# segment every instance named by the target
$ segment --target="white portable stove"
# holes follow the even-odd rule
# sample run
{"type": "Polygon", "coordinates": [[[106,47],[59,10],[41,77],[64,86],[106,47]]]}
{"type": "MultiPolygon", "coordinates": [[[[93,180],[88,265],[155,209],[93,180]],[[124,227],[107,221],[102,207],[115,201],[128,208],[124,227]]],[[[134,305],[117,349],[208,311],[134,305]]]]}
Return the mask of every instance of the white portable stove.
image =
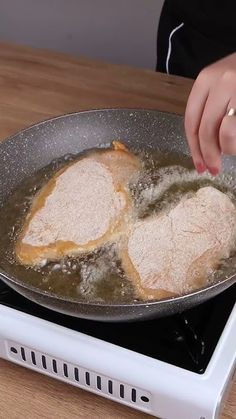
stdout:
{"type": "Polygon", "coordinates": [[[168,419],[211,419],[219,418],[225,396],[235,373],[236,345],[236,289],[235,285],[214,299],[182,314],[163,319],[148,321],[143,323],[113,324],[92,322],[73,318],[50,311],[26,300],[0,282],[0,357],[113,400],[158,417],[168,419]]]}

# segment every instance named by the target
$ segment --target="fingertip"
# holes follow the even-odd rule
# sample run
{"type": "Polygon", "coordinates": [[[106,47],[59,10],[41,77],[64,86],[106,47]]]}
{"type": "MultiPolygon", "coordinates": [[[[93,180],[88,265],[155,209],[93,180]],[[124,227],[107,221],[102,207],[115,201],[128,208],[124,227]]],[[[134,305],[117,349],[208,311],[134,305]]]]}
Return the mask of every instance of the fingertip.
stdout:
{"type": "Polygon", "coordinates": [[[209,167],[208,169],[209,173],[213,176],[215,176],[219,175],[221,169],[219,165],[218,167],[209,167]]]}
{"type": "Polygon", "coordinates": [[[197,172],[199,173],[197,174],[201,174],[204,173],[206,170],[206,165],[202,162],[198,162],[194,164],[197,172]]]}

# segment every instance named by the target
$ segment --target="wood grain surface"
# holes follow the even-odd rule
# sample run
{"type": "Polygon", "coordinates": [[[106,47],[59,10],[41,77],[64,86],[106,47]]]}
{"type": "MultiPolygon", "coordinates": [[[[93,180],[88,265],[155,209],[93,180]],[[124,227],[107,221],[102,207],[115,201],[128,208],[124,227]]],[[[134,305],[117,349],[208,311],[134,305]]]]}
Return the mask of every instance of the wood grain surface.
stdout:
{"type": "MultiPolygon", "coordinates": [[[[156,109],[183,114],[187,98],[192,85],[192,81],[183,78],[158,74],[148,70],[141,70],[94,61],[40,50],[0,43],[0,140],[31,124],[60,114],[87,109],[119,107],[156,109]]],[[[0,419],[75,419],[79,418],[128,419],[145,419],[151,416],[136,411],[50,378],[12,364],[0,359],[0,419]]],[[[234,382],[223,412],[222,419],[236,419],[236,382],[234,382]]]]}

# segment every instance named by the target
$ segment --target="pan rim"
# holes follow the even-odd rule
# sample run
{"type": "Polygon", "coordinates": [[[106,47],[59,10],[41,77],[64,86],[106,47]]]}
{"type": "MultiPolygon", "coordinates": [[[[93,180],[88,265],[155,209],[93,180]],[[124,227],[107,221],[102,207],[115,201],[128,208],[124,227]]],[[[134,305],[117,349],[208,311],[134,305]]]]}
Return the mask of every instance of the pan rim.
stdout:
{"type": "MultiPolygon", "coordinates": [[[[30,284],[21,281],[12,275],[9,275],[0,265],[0,277],[6,285],[10,282],[14,283],[17,286],[33,292],[40,296],[45,296],[50,299],[54,299],[72,304],[76,304],[84,306],[90,306],[104,308],[118,308],[122,307],[126,308],[139,307],[150,307],[154,305],[162,305],[169,303],[173,303],[177,304],[188,299],[188,300],[203,295],[213,289],[216,289],[227,282],[234,281],[229,286],[233,285],[236,280],[236,273],[227,278],[216,282],[203,288],[175,297],[171,297],[158,300],[149,300],[127,303],[118,303],[112,304],[100,302],[82,301],[71,298],[66,298],[62,296],[42,290],[30,284]]],[[[165,116],[168,115],[172,117],[176,117],[183,121],[183,115],[181,114],[154,109],[142,108],[128,108],[119,107],[115,108],[99,108],[77,111],[63,114],[37,122],[7,137],[0,140],[0,147],[8,141],[12,141],[16,137],[24,134],[33,128],[40,127],[45,124],[69,117],[84,114],[98,113],[115,112],[120,111],[124,112],[151,113],[165,116]]]]}
{"type": "Polygon", "coordinates": [[[225,280],[220,280],[210,285],[191,292],[191,293],[184,294],[177,297],[172,297],[164,299],[154,300],[147,300],[129,303],[120,303],[110,304],[108,303],[77,300],[72,298],[66,298],[62,296],[46,291],[40,290],[41,289],[33,286],[33,285],[25,283],[19,280],[12,275],[10,277],[0,266],[0,279],[8,286],[8,282],[13,283],[19,288],[23,288],[27,290],[35,293],[40,296],[47,296],[47,298],[54,299],[68,303],[81,305],[85,306],[89,305],[89,306],[106,308],[117,307],[125,307],[129,308],[134,307],[141,307],[165,304],[170,303],[174,301],[176,304],[180,303],[184,300],[192,298],[201,297],[201,295],[206,293],[210,290],[220,287],[224,283],[234,280],[230,286],[236,282],[236,274],[224,279],[225,280]]]}
{"type": "Polygon", "coordinates": [[[0,146],[6,142],[12,140],[16,136],[22,135],[29,130],[33,128],[38,127],[47,123],[62,119],[67,117],[71,117],[82,114],[87,114],[99,112],[114,112],[118,111],[135,112],[145,112],[173,116],[177,117],[183,120],[184,119],[183,114],[180,114],[172,112],[165,111],[161,111],[157,109],[150,108],[128,108],[118,107],[116,108],[97,108],[78,111],[63,114],[53,117],[48,118],[38,122],[31,124],[25,128],[18,131],[5,138],[0,139],[0,146]]]}

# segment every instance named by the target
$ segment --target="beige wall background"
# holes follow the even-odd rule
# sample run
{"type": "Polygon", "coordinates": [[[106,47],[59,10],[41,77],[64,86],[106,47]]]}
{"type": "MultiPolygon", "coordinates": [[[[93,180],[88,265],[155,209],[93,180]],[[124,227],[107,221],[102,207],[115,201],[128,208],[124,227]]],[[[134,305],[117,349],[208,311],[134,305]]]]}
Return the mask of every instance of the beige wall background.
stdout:
{"type": "Polygon", "coordinates": [[[163,0],[0,0],[0,39],[38,47],[53,49],[58,51],[72,53],[77,55],[100,59],[115,63],[121,63],[146,68],[154,69],[156,61],[156,37],[159,18],[163,0]]]}

